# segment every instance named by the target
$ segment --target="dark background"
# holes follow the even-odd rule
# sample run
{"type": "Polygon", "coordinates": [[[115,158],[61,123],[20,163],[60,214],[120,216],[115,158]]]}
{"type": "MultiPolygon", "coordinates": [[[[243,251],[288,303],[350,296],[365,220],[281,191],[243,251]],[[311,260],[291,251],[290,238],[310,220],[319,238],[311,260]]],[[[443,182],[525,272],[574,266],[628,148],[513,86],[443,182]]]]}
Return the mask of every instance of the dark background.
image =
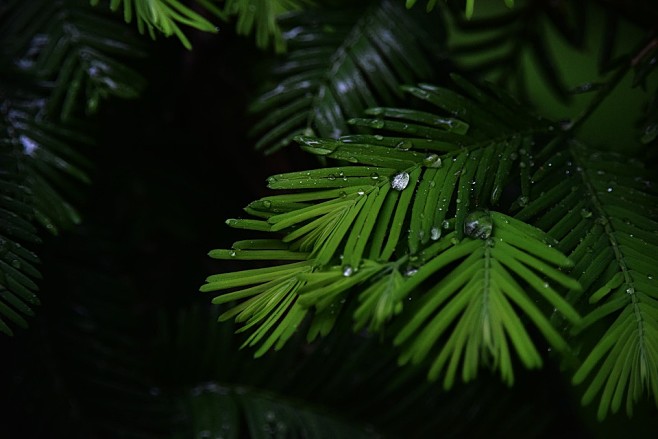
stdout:
{"type": "Polygon", "coordinates": [[[206,256],[209,249],[228,246],[240,236],[223,224],[226,218],[240,216],[242,206],[266,193],[265,180],[271,174],[315,166],[317,162],[292,147],[269,158],[253,150],[247,104],[258,91],[270,56],[254,48],[252,42],[227,32],[215,37],[193,34],[194,51],[187,52],[175,40],[159,40],[139,67],[150,84],[142,100],[108,102],[91,122],[100,133],[85,155],[90,158],[91,185],[82,189],[76,202],[83,219],[82,226],[47,239],[37,251],[41,256],[44,279],[40,284],[42,304],[28,329],[11,338],[0,338],[4,383],[0,395],[3,423],[1,437],[96,438],[133,436],[133,431],[146,432],[143,437],[189,437],[189,415],[183,402],[189,389],[209,381],[268,389],[304,404],[318,404],[341,417],[367,423],[382,434],[393,437],[638,437],[655,423],[643,421],[641,412],[632,422],[618,414],[601,426],[592,421],[594,408],[580,409],[578,392],[566,381],[557,364],[549,363],[543,371],[523,371],[519,366],[517,384],[510,390],[483,371],[479,382],[444,392],[438,383],[426,384],[422,372],[409,377],[406,384],[385,392],[384,386],[405,375],[395,365],[395,354],[386,342],[350,335],[345,330],[309,347],[295,340],[285,351],[252,361],[249,350],[238,352],[239,338],[231,336],[231,324],[214,324],[214,310],[209,304],[212,296],[197,291],[207,275],[241,268],[234,263],[213,261],[206,256]]]}

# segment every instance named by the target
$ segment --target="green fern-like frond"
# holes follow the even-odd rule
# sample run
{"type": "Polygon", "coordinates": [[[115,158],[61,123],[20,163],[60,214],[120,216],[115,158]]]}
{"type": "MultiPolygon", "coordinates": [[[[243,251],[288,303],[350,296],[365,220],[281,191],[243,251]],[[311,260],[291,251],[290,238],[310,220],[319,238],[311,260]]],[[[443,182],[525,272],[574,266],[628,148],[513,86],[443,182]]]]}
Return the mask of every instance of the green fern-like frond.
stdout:
{"type": "Polygon", "coordinates": [[[99,16],[88,6],[75,1],[58,1],[8,2],[0,11],[0,98],[0,154],[2,162],[0,181],[2,192],[0,230],[0,331],[12,334],[7,321],[22,327],[26,326],[25,316],[33,315],[32,306],[38,304],[36,280],[40,279],[37,256],[23,246],[30,247],[39,242],[37,224],[54,234],[80,222],[79,215],[70,201],[77,184],[89,182],[85,169],[89,164],[75,148],[91,143],[78,119],[80,106],[89,114],[95,112],[101,99],[111,95],[126,98],[135,98],[143,86],[143,80],[131,69],[120,62],[119,58],[143,55],[135,39],[126,35],[123,28],[99,16]]]}
{"type": "Polygon", "coordinates": [[[364,109],[378,105],[393,105],[400,94],[400,85],[429,78],[434,70],[433,62],[440,51],[440,37],[426,32],[396,1],[384,0],[373,3],[366,11],[311,10],[291,16],[282,23],[286,30],[283,37],[290,50],[275,72],[281,79],[277,86],[259,97],[252,105],[251,110],[264,116],[253,129],[253,134],[261,136],[255,147],[272,152],[289,144],[296,135],[314,133],[321,137],[335,138],[350,132],[347,119],[361,116],[364,109]]]}
{"type": "Polygon", "coordinates": [[[283,15],[303,10],[315,4],[314,0],[273,0],[265,2],[254,0],[227,0],[222,12],[227,16],[237,16],[236,30],[239,35],[251,35],[255,31],[256,45],[263,49],[268,48],[272,39],[274,48],[277,53],[282,53],[286,51],[287,39],[282,32],[277,19],[283,15]]]}
{"type": "Polygon", "coordinates": [[[580,282],[586,295],[579,291],[569,291],[567,298],[586,314],[580,329],[586,341],[589,333],[602,335],[586,345],[589,352],[574,377],[574,383],[580,383],[589,378],[589,386],[583,397],[583,403],[591,402],[600,392],[599,418],[605,417],[609,410],[616,413],[625,399],[627,412],[632,413],[633,406],[646,390],[652,394],[658,405],[658,283],[657,274],[658,256],[658,198],[646,171],[640,164],[613,153],[593,152],[576,143],[550,157],[535,176],[534,200],[520,211],[519,217],[525,219],[537,217],[536,224],[560,242],[559,246],[575,263],[572,273],[580,282]]]}
{"type": "MultiPolygon", "coordinates": [[[[22,99],[14,97],[4,101],[0,113],[0,137],[2,161],[0,180],[2,187],[2,218],[0,230],[0,284],[2,299],[13,308],[3,305],[0,310],[0,322],[4,316],[21,327],[27,324],[19,315],[33,316],[30,306],[40,303],[35,294],[38,289],[35,281],[41,277],[36,265],[39,261],[35,254],[23,247],[40,241],[33,223],[38,223],[53,234],[80,221],[76,211],[60,193],[67,190],[74,180],[88,181],[85,173],[74,163],[85,163],[68,145],[73,139],[80,141],[72,133],[57,126],[35,118],[35,113],[43,103],[42,98],[22,99]]],[[[11,330],[3,323],[0,330],[11,335],[11,330]]]]}
{"type": "MultiPolygon", "coordinates": [[[[467,0],[464,11],[465,16],[469,19],[473,16],[476,4],[476,0],[467,0]]],[[[435,8],[439,0],[427,0],[426,10],[429,12],[435,8]]],[[[417,2],[417,0],[406,0],[406,8],[412,8],[417,2]]],[[[514,7],[514,0],[504,0],[506,6],[510,8],[514,7]]]]}
{"type": "MultiPolygon", "coordinates": [[[[144,34],[146,30],[153,39],[156,39],[156,30],[167,36],[176,35],[187,50],[192,48],[190,41],[183,32],[179,25],[185,25],[206,32],[217,33],[217,27],[201,15],[179,0],[111,0],[110,9],[116,12],[123,4],[123,12],[124,20],[129,24],[135,17],[139,33],[144,34]]],[[[101,0],[89,0],[94,7],[99,4],[101,0]]],[[[216,10],[210,2],[201,2],[210,5],[212,11],[216,10]]]]}
{"type": "Polygon", "coordinates": [[[65,122],[69,122],[79,115],[79,106],[89,115],[96,112],[101,101],[111,96],[127,99],[135,99],[145,87],[144,79],[134,70],[126,65],[122,59],[144,56],[144,52],[135,38],[126,33],[123,27],[74,2],[60,1],[56,2],[34,1],[27,4],[13,5],[2,27],[5,56],[12,67],[8,74],[31,79],[49,94],[42,116],[51,118],[58,117],[65,122]]]}
{"type": "Polygon", "coordinates": [[[33,211],[31,207],[27,202],[29,198],[29,190],[20,183],[21,178],[16,169],[16,162],[12,154],[12,147],[3,139],[0,143],[0,332],[10,335],[14,334],[10,324],[26,328],[27,322],[24,317],[33,316],[32,306],[39,304],[39,300],[35,294],[37,287],[35,280],[42,277],[35,266],[39,261],[36,255],[22,245],[39,243],[36,228],[32,225],[33,211]]]}
{"type": "MultiPolygon", "coordinates": [[[[395,315],[408,323],[408,334],[398,340],[402,344],[423,320],[412,312],[400,315],[419,283],[442,272],[445,280],[424,297],[457,293],[456,304],[483,296],[495,295],[495,307],[489,307],[491,322],[484,331],[480,320],[470,319],[463,335],[469,344],[465,376],[471,377],[481,354],[494,353],[505,379],[511,380],[511,363],[505,340],[508,335],[525,364],[534,368],[541,360],[522,325],[509,319],[510,315],[519,318],[508,300],[521,307],[554,347],[564,349],[564,342],[533,303],[529,302],[521,284],[529,284],[573,323],[580,318],[546,283],[556,281],[577,290],[577,283],[550,266],[568,264],[567,259],[541,241],[541,231],[497,213],[491,213],[501,228],[492,240],[482,241],[471,237],[489,238],[492,229],[481,231],[472,220],[473,212],[497,205],[513,171],[525,192],[530,184],[528,171],[534,139],[551,130],[551,126],[521,111],[519,106],[504,95],[494,96],[457,77],[464,94],[426,84],[403,89],[437,111],[433,112],[379,107],[368,110],[373,119],[351,119],[352,124],[375,129],[388,135],[349,135],[336,140],[301,136],[296,139],[307,152],[352,164],[277,175],[268,178],[269,188],[292,191],[287,194],[268,196],[250,204],[245,210],[255,219],[233,219],[226,222],[232,227],[275,234],[276,239],[238,240],[230,250],[213,250],[209,256],[221,259],[287,261],[295,262],[211,276],[201,291],[240,289],[216,297],[213,303],[236,303],[220,319],[234,318],[252,332],[246,344],[261,344],[255,355],[280,347],[302,326],[308,314],[311,318],[307,334],[309,341],[330,331],[343,308],[351,310],[355,328],[382,329],[395,315]],[[476,278],[461,294],[465,273],[476,278]],[[445,265],[472,255],[456,269],[445,265]],[[486,342],[482,342],[482,332],[489,330],[486,342]],[[514,234],[528,238],[528,242],[514,238],[514,234]],[[505,330],[496,323],[505,321],[505,330]]],[[[429,350],[440,334],[419,336],[429,350]]],[[[413,344],[409,351],[419,360],[424,356],[413,344]]],[[[463,345],[458,344],[455,349],[457,362],[463,345]]]]}
{"type": "Polygon", "coordinates": [[[448,50],[455,62],[463,69],[483,76],[510,90],[514,90],[520,98],[528,95],[527,80],[532,75],[527,67],[529,60],[541,76],[546,87],[558,97],[566,100],[569,96],[569,88],[562,77],[564,73],[556,61],[557,55],[547,42],[546,33],[554,32],[575,48],[582,48],[584,43],[585,15],[585,5],[581,2],[572,2],[565,4],[557,4],[537,2],[524,2],[498,14],[465,20],[459,7],[452,8],[450,23],[453,27],[452,42],[448,50]]]}
{"type": "Polygon", "coordinates": [[[441,281],[431,286],[418,303],[413,316],[397,335],[394,343],[407,345],[400,360],[403,364],[408,361],[419,362],[431,352],[450,328],[451,332],[432,364],[428,376],[434,380],[445,367],[444,387],[452,387],[461,358],[463,358],[462,378],[467,382],[476,376],[480,361],[489,362],[493,368],[498,368],[504,381],[513,383],[513,370],[509,343],[527,368],[541,367],[542,359],[515,308],[521,309],[537,327],[553,348],[563,352],[567,347],[567,343],[553,326],[522,285],[528,285],[532,290],[573,323],[581,321],[579,315],[549,283],[553,282],[578,290],[578,283],[554,267],[566,267],[572,263],[561,253],[546,243],[551,241],[542,231],[498,212],[475,211],[464,226],[476,238],[448,248],[423,265],[401,289],[400,295],[407,296],[431,276],[450,265],[460,261],[441,281]]]}
{"type": "Polygon", "coordinates": [[[222,386],[214,383],[208,383],[192,390],[186,402],[185,406],[193,431],[177,437],[183,438],[192,437],[239,437],[262,438],[279,437],[302,438],[323,437],[346,438],[369,438],[380,437],[375,432],[326,412],[320,408],[299,404],[275,394],[246,388],[222,386]]]}

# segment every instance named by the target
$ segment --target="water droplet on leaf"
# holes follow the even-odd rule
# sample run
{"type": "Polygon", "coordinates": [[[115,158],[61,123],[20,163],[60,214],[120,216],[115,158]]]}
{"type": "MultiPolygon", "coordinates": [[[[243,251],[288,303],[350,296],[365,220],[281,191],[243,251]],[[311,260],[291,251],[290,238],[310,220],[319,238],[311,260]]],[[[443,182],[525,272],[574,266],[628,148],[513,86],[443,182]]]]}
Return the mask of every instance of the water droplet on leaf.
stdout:
{"type": "Polygon", "coordinates": [[[442,164],[440,157],[436,154],[431,153],[433,154],[429,154],[424,158],[423,163],[425,166],[435,168],[440,168],[442,164]]]}
{"type": "Polygon", "coordinates": [[[346,265],[343,267],[343,271],[342,273],[344,277],[350,277],[353,273],[354,271],[351,265],[346,265]]]}
{"type": "Polygon", "coordinates": [[[468,236],[481,239],[486,239],[490,237],[493,229],[493,222],[489,213],[489,212],[482,210],[477,210],[470,213],[466,218],[464,224],[464,233],[468,236]]]}
{"type": "Polygon", "coordinates": [[[409,181],[410,178],[408,173],[404,172],[400,172],[394,176],[391,182],[391,185],[393,189],[400,191],[404,190],[408,185],[409,181]]]}
{"type": "Polygon", "coordinates": [[[402,150],[409,150],[412,146],[412,142],[408,140],[403,140],[396,145],[396,148],[402,150]]]}

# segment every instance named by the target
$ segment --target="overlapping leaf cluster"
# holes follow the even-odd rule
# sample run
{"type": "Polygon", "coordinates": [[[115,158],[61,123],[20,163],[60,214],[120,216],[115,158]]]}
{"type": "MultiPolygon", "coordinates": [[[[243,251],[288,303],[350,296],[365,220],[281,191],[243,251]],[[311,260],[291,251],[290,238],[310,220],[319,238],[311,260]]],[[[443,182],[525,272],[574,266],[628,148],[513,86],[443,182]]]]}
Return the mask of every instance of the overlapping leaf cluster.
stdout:
{"type": "Polygon", "coordinates": [[[366,111],[372,118],[349,120],[352,125],[376,129],[379,134],[354,134],[336,140],[307,137],[296,138],[304,150],[349,164],[278,175],[269,178],[269,187],[289,193],[264,197],[245,208],[252,218],[227,220],[229,226],[266,233],[265,238],[237,241],[232,249],[211,251],[214,258],[271,261],[269,266],[210,276],[201,291],[234,290],[216,297],[213,302],[233,304],[220,318],[244,323],[239,331],[251,331],[244,345],[261,344],[255,355],[279,348],[296,332],[307,328],[308,340],[328,333],[343,311],[353,320],[354,329],[382,330],[394,316],[404,325],[394,342],[403,348],[402,362],[433,358],[429,376],[434,379],[446,367],[444,384],[450,387],[459,368],[465,381],[473,378],[482,362],[499,371],[507,382],[512,382],[512,351],[516,353],[527,368],[541,365],[541,356],[523,321],[528,318],[556,351],[566,349],[566,342],[550,323],[543,306],[556,309],[574,324],[581,318],[552,286],[553,282],[578,291],[578,283],[555,268],[570,266],[570,261],[553,247],[550,238],[538,229],[490,209],[500,205],[503,192],[513,178],[528,196],[533,145],[553,127],[523,111],[511,98],[494,91],[484,91],[455,76],[462,93],[425,84],[403,88],[434,111],[378,107],[366,111]]]}
{"type": "Polygon", "coordinates": [[[0,153],[2,168],[0,179],[1,198],[0,221],[0,331],[9,334],[13,332],[9,323],[24,327],[28,324],[23,317],[33,315],[32,307],[38,304],[36,280],[40,278],[37,256],[22,245],[32,246],[40,241],[36,224],[53,233],[79,222],[79,215],[68,200],[76,183],[89,181],[85,172],[86,160],[75,150],[77,146],[91,143],[79,125],[81,115],[94,113],[102,100],[108,97],[136,98],[145,83],[136,72],[125,65],[123,59],[143,55],[138,43],[120,27],[72,1],[35,1],[31,2],[8,2],[0,12],[0,53],[2,78],[0,82],[0,153]]]}
{"type": "Polygon", "coordinates": [[[583,287],[583,291],[569,291],[567,298],[586,316],[576,332],[583,334],[584,361],[574,376],[575,384],[588,380],[589,386],[583,397],[583,402],[588,403],[600,392],[599,418],[605,417],[609,410],[616,412],[624,401],[629,415],[644,392],[648,391],[658,403],[658,282],[655,275],[658,264],[658,196],[649,173],[640,162],[627,159],[617,154],[592,151],[577,143],[570,143],[565,148],[550,156],[534,177],[533,200],[519,212],[519,218],[526,219],[536,218],[535,223],[559,241],[559,248],[574,261],[573,274],[583,287]]]}
{"type": "Polygon", "coordinates": [[[394,0],[368,2],[365,8],[360,4],[357,8],[337,11],[330,8],[305,11],[285,17],[281,23],[285,31],[283,37],[289,51],[275,69],[276,76],[282,80],[252,103],[251,110],[262,116],[251,132],[260,138],[255,146],[271,153],[290,144],[295,136],[312,133],[322,137],[336,138],[352,131],[347,119],[361,116],[366,108],[382,105],[393,105],[401,99],[400,85],[428,79],[437,73],[435,62],[441,52],[443,38],[439,15],[431,15],[432,26],[424,26],[419,18],[405,13],[404,7],[394,0]]]}

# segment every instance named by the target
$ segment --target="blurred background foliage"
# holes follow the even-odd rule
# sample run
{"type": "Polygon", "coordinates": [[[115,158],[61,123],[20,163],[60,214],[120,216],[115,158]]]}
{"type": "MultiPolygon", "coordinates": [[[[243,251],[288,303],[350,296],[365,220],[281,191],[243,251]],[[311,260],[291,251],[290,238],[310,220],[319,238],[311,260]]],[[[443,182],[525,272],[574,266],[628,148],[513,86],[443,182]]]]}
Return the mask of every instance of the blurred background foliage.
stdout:
{"type": "MultiPolygon", "coordinates": [[[[217,310],[196,290],[204,278],[218,267],[205,256],[209,248],[235,240],[236,232],[224,226],[225,219],[262,194],[267,175],[312,167],[316,160],[288,147],[265,157],[253,149],[260,133],[252,131],[260,116],[253,104],[282,80],[276,51],[292,56],[303,30],[294,21],[299,10],[320,5],[342,12],[348,30],[364,16],[345,1],[275,1],[269,7],[253,0],[180,2],[173,0],[71,1],[0,2],[0,58],[2,217],[3,266],[1,304],[11,310],[0,315],[12,337],[0,337],[2,436],[67,438],[428,437],[640,437],[658,431],[653,406],[640,404],[632,420],[620,413],[595,422],[595,407],[579,407],[579,393],[562,377],[558,363],[547,363],[542,371],[519,371],[515,386],[507,389],[492,375],[447,391],[425,381],[424,369],[398,368],[390,343],[343,328],[310,345],[297,338],[283,350],[253,361],[252,352],[237,350],[244,339],[229,324],[216,325],[217,310]],[[177,36],[181,40],[140,38],[139,32],[177,36]],[[287,12],[280,30],[272,19],[287,12]],[[175,12],[150,12],[154,4],[175,12]]],[[[658,23],[658,10],[651,1],[513,2],[480,0],[469,21],[463,16],[464,2],[437,2],[431,16],[420,1],[407,12],[438,33],[426,77],[440,83],[451,70],[501,83],[548,117],[571,119],[584,110],[601,78],[610,76],[618,56],[637,46],[658,23]]],[[[643,151],[646,165],[656,170],[656,75],[641,65],[619,78],[620,84],[582,128],[582,136],[592,143],[623,152],[643,151]]],[[[354,49],[349,32],[328,43],[326,57],[334,63],[323,68],[317,91],[323,87],[340,50],[354,49]]],[[[401,72],[396,81],[416,81],[401,72]]],[[[316,100],[309,114],[321,114],[316,100]]],[[[226,261],[222,270],[238,269],[226,261]]]]}

